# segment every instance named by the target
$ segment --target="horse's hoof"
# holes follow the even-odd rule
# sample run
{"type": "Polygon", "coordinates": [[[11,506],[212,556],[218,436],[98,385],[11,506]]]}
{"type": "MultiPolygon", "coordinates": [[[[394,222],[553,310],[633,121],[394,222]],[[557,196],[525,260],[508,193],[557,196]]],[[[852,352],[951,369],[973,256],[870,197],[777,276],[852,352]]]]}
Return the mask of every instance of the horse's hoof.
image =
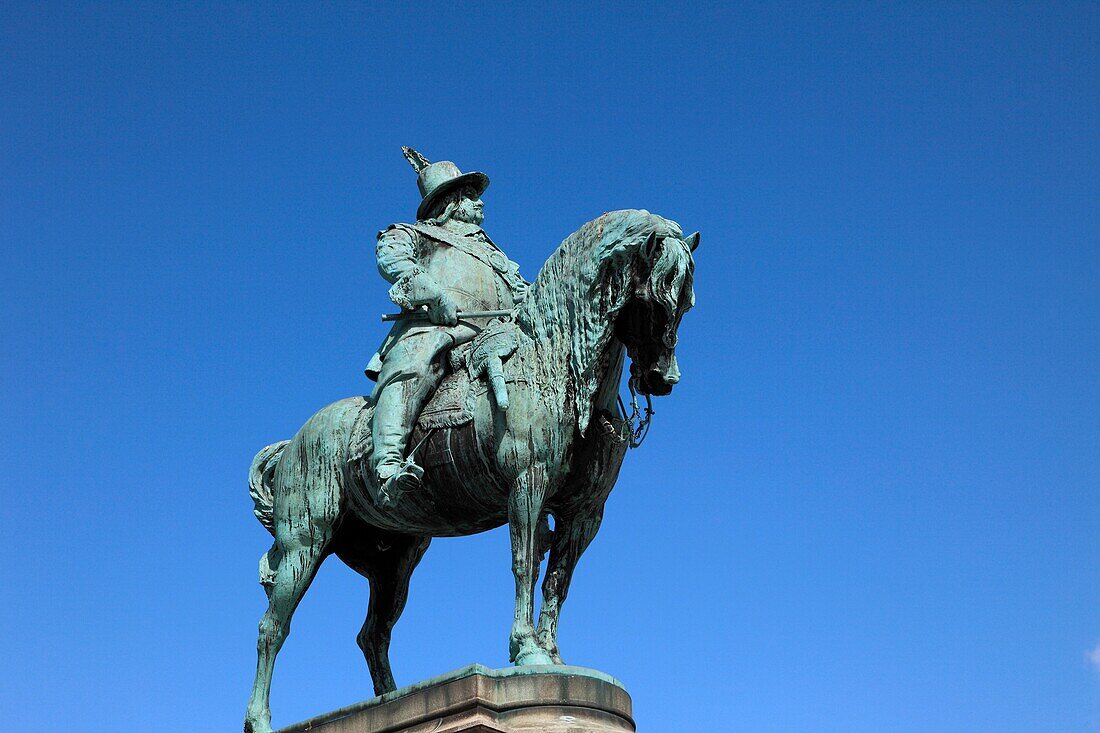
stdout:
{"type": "Polygon", "coordinates": [[[274,733],[270,723],[265,723],[261,720],[246,719],[244,723],[244,733],[274,733]]]}
{"type": "Polygon", "coordinates": [[[515,662],[516,666],[526,666],[541,665],[539,666],[553,665],[554,663],[550,655],[541,649],[536,649],[523,652],[518,656],[515,662]]]}
{"type": "Polygon", "coordinates": [[[556,642],[552,640],[549,635],[543,634],[538,637],[538,644],[550,657],[554,665],[564,666],[565,664],[559,653],[556,642]]]}

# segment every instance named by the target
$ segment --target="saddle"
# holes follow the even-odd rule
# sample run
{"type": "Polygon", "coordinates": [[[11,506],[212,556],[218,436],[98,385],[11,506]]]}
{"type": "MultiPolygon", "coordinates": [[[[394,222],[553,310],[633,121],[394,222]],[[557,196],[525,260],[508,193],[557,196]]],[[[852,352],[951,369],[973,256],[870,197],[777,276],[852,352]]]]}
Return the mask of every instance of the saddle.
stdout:
{"type": "MultiPolygon", "coordinates": [[[[441,429],[462,428],[472,423],[476,401],[492,389],[496,409],[508,409],[507,384],[526,380],[522,377],[504,374],[503,363],[517,350],[521,337],[518,329],[513,322],[498,319],[490,322],[472,341],[456,346],[448,356],[449,373],[445,376],[421,412],[407,448],[411,450],[432,433],[441,429]]],[[[374,406],[367,403],[353,426],[348,461],[363,472],[363,480],[369,482],[374,479],[368,467],[373,447],[371,424],[374,406]]]]}
{"type": "Polygon", "coordinates": [[[445,377],[421,413],[417,426],[419,430],[464,426],[473,419],[473,402],[491,388],[496,408],[503,411],[508,409],[509,402],[507,388],[508,379],[504,373],[503,364],[519,347],[519,330],[511,321],[493,320],[472,340],[453,349],[448,356],[451,373],[445,377]]]}

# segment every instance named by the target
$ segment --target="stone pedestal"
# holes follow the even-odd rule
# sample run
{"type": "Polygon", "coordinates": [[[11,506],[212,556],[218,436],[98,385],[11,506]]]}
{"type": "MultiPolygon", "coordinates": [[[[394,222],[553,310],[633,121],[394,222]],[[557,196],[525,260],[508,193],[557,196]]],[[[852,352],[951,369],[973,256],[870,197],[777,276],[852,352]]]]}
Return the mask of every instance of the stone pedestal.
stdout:
{"type": "Polygon", "coordinates": [[[567,666],[529,666],[495,670],[477,664],[283,728],[279,733],[523,733],[632,733],[636,730],[631,715],[631,699],[620,682],[596,670],[567,666]]]}

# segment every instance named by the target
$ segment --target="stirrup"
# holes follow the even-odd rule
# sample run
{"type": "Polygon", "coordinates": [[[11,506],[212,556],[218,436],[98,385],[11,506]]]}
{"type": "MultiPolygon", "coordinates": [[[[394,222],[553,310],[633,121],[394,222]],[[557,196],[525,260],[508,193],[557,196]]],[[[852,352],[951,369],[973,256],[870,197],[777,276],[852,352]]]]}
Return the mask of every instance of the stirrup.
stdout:
{"type": "Polygon", "coordinates": [[[383,508],[393,508],[402,494],[421,489],[424,470],[411,459],[407,459],[392,476],[381,481],[377,495],[377,503],[383,508]]]}

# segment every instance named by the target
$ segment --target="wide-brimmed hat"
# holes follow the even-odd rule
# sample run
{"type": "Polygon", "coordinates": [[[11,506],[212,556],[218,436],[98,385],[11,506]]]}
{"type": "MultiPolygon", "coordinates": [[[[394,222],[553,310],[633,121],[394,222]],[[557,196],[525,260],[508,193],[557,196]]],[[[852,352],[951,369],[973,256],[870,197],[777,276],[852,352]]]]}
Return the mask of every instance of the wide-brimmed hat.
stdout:
{"type": "Polygon", "coordinates": [[[418,172],[418,185],[422,198],[416,214],[418,220],[424,219],[427,214],[438,201],[452,191],[467,186],[473,187],[479,197],[489,185],[489,176],[480,172],[462,173],[452,161],[440,161],[431,163],[416,151],[408,147],[401,148],[410,165],[418,172]]]}

